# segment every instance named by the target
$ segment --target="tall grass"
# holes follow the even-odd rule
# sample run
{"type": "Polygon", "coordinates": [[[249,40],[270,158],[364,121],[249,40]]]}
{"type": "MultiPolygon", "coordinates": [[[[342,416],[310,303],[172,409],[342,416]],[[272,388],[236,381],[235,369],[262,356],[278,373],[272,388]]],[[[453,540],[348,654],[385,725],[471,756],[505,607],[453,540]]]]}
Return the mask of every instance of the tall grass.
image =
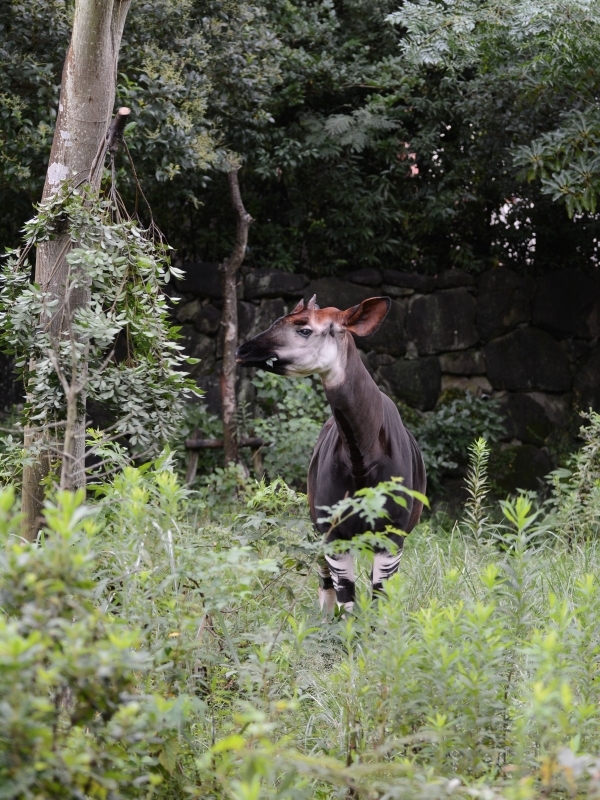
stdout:
{"type": "Polygon", "coordinates": [[[596,491],[585,484],[585,475],[595,476],[598,448],[589,447],[570,470],[569,486],[559,474],[552,500],[541,507],[527,493],[492,506],[486,494],[486,443],[473,445],[467,508],[462,519],[449,527],[430,517],[407,538],[399,574],[387,584],[386,596],[373,604],[368,585],[369,556],[357,548],[361,571],[356,614],[325,622],[317,606],[314,562],[321,546],[312,533],[304,498],[280,482],[245,487],[246,497],[219,507],[180,486],[167,458],[141,469],[127,468],[105,487],[85,515],[73,498],[61,497],[48,510],[48,534],[38,548],[18,541],[9,499],[0,503],[7,558],[0,565],[0,583],[9,587],[18,574],[22,602],[5,602],[0,637],[0,772],[3,796],[206,798],[444,798],[450,795],[488,799],[596,797],[600,791],[600,671],[600,544],[594,535],[596,491]],[[20,708],[10,680],[22,658],[14,636],[27,637],[34,607],[55,633],[29,654],[19,696],[45,697],[37,676],[60,662],[66,667],[42,747],[34,729],[23,733],[36,777],[24,785],[23,740],[14,738],[14,719],[20,708]],[[93,710],[98,696],[77,681],[82,655],[74,666],[69,661],[69,621],[89,619],[104,632],[86,643],[86,680],[101,687],[109,649],[121,669],[110,693],[112,705],[93,710]],[[68,791],[41,790],[44,760],[60,761],[68,791]],[[53,628],[51,608],[58,580],[69,596],[53,628]],[[117,722],[140,709],[140,723],[119,735],[117,722]],[[585,506],[580,527],[572,507],[575,490],[585,506]],[[88,752],[92,760],[83,772],[68,765],[88,752]],[[571,528],[564,532],[566,497],[571,528]]]}

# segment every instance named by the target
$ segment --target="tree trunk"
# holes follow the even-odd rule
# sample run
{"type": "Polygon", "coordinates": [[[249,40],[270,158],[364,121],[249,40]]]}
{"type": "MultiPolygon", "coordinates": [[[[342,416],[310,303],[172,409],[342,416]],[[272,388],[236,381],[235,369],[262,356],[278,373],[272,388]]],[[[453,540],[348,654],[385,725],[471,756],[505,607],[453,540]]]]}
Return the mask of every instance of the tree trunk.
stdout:
{"type": "MultiPolygon", "coordinates": [[[[102,173],[103,155],[102,144],[108,128],[115,100],[118,54],[124,26],[131,0],[76,0],[72,35],[63,70],[59,106],[53,142],[42,199],[46,200],[66,182],[76,185],[89,180],[98,189],[102,173]]],[[[89,303],[89,292],[84,286],[65,299],[67,276],[66,254],[70,248],[69,233],[64,233],[41,245],[37,250],[35,282],[58,299],[63,312],[55,315],[54,332],[57,338],[67,327],[74,312],[89,303]]],[[[34,539],[38,529],[44,494],[40,481],[49,473],[49,455],[44,453],[43,436],[32,427],[25,431],[25,446],[34,456],[34,463],[24,468],[23,491],[24,535],[29,539],[34,539]]],[[[77,414],[70,437],[72,444],[66,457],[70,460],[68,484],[72,487],[85,487],[85,392],[77,398],[77,414]]]]}
{"type": "Polygon", "coordinates": [[[223,304],[221,324],[223,328],[223,364],[220,384],[222,405],[223,435],[223,444],[226,464],[239,461],[236,413],[237,408],[235,382],[236,378],[236,369],[235,352],[237,348],[238,330],[237,303],[237,274],[245,256],[248,238],[248,232],[253,219],[246,211],[241,196],[238,177],[239,167],[232,167],[228,174],[228,178],[232,203],[237,215],[237,227],[236,242],[231,256],[221,264],[223,296],[223,304]]]}

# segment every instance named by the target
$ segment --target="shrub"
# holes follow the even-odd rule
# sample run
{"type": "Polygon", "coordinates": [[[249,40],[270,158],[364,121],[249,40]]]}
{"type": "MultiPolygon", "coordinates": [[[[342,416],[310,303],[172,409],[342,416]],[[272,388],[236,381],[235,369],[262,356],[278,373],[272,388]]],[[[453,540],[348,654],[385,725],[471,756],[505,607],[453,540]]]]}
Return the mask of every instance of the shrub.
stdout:
{"type": "MultiPolygon", "coordinates": [[[[171,445],[176,457],[178,472],[182,478],[186,474],[188,451],[183,448],[184,441],[193,437],[196,431],[200,432],[201,437],[208,438],[223,439],[222,421],[215,415],[210,413],[206,405],[200,402],[185,403],[183,408],[181,425],[172,440],[171,445]]],[[[209,475],[218,467],[223,467],[223,453],[222,449],[203,448],[198,451],[197,475],[209,475]]]]}
{"type": "Polygon", "coordinates": [[[552,501],[557,517],[557,525],[572,539],[580,539],[590,537],[597,537],[600,530],[600,415],[591,410],[581,414],[590,423],[581,427],[580,436],[585,443],[580,450],[569,457],[565,467],[553,471],[549,477],[552,488],[552,501]]]}
{"type": "MultiPolygon", "coordinates": [[[[316,602],[315,558],[323,549],[318,537],[311,537],[305,498],[279,480],[248,490],[245,505],[216,519],[196,504],[197,494],[180,486],[169,455],[137,468],[126,467],[109,483],[96,486],[94,507],[81,506],[81,497],[63,493],[47,504],[45,533],[37,546],[20,542],[11,489],[0,494],[0,606],[0,796],[11,798],[64,797],[229,800],[333,800],[342,796],[438,800],[447,796],[523,800],[598,797],[600,740],[598,663],[600,632],[600,545],[594,537],[570,543],[561,526],[562,497],[541,505],[527,493],[500,502],[494,514],[487,490],[487,444],[480,439],[471,448],[468,512],[451,531],[441,531],[435,517],[420,525],[406,540],[400,573],[386,584],[386,593],[374,605],[361,568],[376,538],[368,535],[350,546],[358,558],[359,592],[354,615],[324,624],[316,602]]],[[[356,511],[371,521],[384,510],[386,493],[404,494],[396,481],[347,498],[329,512],[334,518],[356,511]]],[[[600,427],[593,423],[576,485],[593,489],[600,427]]],[[[598,495],[581,491],[581,524],[595,517],[598,495]]],[[[566,494],[571,523],[578,532],[577,504],[566,494]]]]}
{"type": "Polygon", "coordinates": [[[141,630],[101,609],[97,601],[98,584],[94,580],[94,556],[87,541],[96,529],[89,510],[81,506],[82,494],[61,493],[45,509],[46,525],[40,545],[23,543],[16,534],[19,518],[13,514],[13,490],[5,488],[0,495],[0,531],[4,547],[0,560],[0,737],[0,781],[2,798],[50,797],[70,799],[74,797],[145,797],[152,786],[158,786],[173,767],[173,753],[177,752],[181,726],[197,701],[183,695],[169,699],[160,693],[161,681],[141,630]]]}
{"type": "Polygon", "coordinates": [[[423,455],[427,469],[428,485],[437,490],[444,475],[466,467],[468,449],[473,440],[481,436],[491,443],[498,441],[505,432],[501,414],[495,401],[478,398],[467,392],[464,396],[450,398],[447,402],[443,402],[432,412],[418,414],[411,410],[408,415],[400,408],[402,414],[415,436],[423,455]]]}
{"type": "Polygon", "coordinates": [[[271,481],[280,476],[289,484],[305,486],[307,472],[313,448],[323,424],[330,416],[329,407],[319,380],[314,377],[295,379],[275,375],[259,370],[253,380],[257,393],[257,402],[264,416],[254,419],[252,424],[256,434],[264,439],[267,445],[262,451],[265,469],[271,481]]]}

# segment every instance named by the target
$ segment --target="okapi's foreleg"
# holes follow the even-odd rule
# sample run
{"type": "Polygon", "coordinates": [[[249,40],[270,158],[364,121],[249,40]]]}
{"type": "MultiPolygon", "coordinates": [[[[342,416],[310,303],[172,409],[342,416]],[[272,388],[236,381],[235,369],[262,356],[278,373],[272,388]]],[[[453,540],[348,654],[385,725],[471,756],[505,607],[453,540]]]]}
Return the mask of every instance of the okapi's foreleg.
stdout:
{"type": "Polygon", "coordinates": [[[332,581],[337,603],[347,611],[352,611],[355,597],[355,577],[353,559],[351,553],[341,553],[343,554],[325,555],[327,565],[332,581]]]}
{"type": "Polygon", "coordinates": [[[325,611],[328,615],[332,614],[335,607],[336,595],[333,581],[329,567],[324,556],[320,556],[317,563],[317,570],[319,578],[319,587],[318,592],[320,609],[325,611]]]}

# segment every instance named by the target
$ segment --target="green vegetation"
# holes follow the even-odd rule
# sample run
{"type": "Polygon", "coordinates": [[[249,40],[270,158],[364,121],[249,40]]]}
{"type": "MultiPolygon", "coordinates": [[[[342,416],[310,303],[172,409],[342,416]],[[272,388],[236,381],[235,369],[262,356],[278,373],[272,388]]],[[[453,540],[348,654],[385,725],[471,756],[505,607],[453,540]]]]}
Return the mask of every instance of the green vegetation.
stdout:
{"type": "MultiPolygon", "coordinates": [[[[259,436],[266,442],[261,451],[262,464],[269,479],[282,478],[287,484],[305,488],[306,475],[313,448],[322,426],[331,413],[320,381],[315,377],[292,379],[258,370],[251,383],[256,391],[255,406],[259,416],[251,417],[247,407],[242,407],[239,416],[240,429],[244,435],[259,436]]],[[[490,443],[498,442],[504,432],[503,419],[496,402],[475,398],[472,394],[453,391],[444,397],[435,411],[421,412],[402,403],[397,403],[403,420],[417,438],[426,463],[429,487],[438,490],[444,477],[465,475],[468,458],[468,448],[474,437],[483,437],[490,443]]],[[[196,428],[203,431],[204,436],[222,437],[222,424],[202,406],[188,406],[185,422],[178,432],[177,442],[189,438],[196,428]]],[[[222,453],[203,452],[199,461],[200,481],[214,483],[214,470],[224,477],[222,453]]],[[[229,476],[234,476],[237,470],[230,471],[229,476]]]]}
{"type": "MultiPolygon", "coordinates": [[[[600,749],[597,670],[600,605],[600,548],[586,520],[598,514],[597,483],[600,418],[594,414],[586,434],[588,441],[569,473],[557,474],[551,502],[542,506],[525,493],[492,508],[486,493],[487,444],[481,439],[473,445],[468,504],[463,518],[448,530],[434,517],[421,524],[407,540],[400,574],[387,585],[387,597],[374,605],[367,594],[368,545],[358,542],[354,549],[362,567],[361,592],[355,615],[325,622],[317,606],[314,561],[322,545],[311,536],[305,500],[282,482],[244,485],[245,496],[216,508],[179,484],[168,456],[139,468],[125,467],[110,483],[95,485],[95,500],[84,507],[81,495],[62,492],[46,502],[46,526],[38,545],[20,541],[11,488],[0,494],[0,524],[3,546],[0,562],[0,773],[4,797],[299,798],[440,798],[449,796],[485,798],[595,797],[598,790],[596,756],[600,749]],[[568,536],[563,527],[564,513],[574,523],[568,536]]],[[[386,496],[379,490],[353,505],[363,513],[377,513],[386,496]]]]}
{"type": "MultiPolygon", "coordinates": [[[[43,182],[74,0],[13,0],[0,6],[0,238],[12,247],[26,219],[24,250],[10,252],[3,269],[0,314],[4,347],[16,356],[29,393],[24,421],[43,432],[46,452],[5,437],[0,450],[0,799],[292,800],[477,798],[487,800],[600,797],[600,541],[600,414],[589,413],[581,450],[550,476],[546,500],[526,491],[496,502],[490,496],[490,444],[502,432],[495,404],[454,395],[427,414],[406,415],[424,449],[432,484],[466,469],[467,501],[457,521],[430,513],[407,539],[400,572],[375,604],[367,593],[373,534],[348,543],[361,568],[355,613],[325,619],[317,604],[316,560],[326,547],[313,530],[302,487],[312,446],[328,410],[318,382],[281,380],[260,371],[254,379],[257,416],[241,408],[239,431],[263,437],[265,478],[255,482],[241,464],[218,465],[214,454],[201,454],[199,484],[184,489],[175,456],[160,448],[196,429],[216,436],[220,424],[200,407],[185,411],[179,395],[190,388],[162,290],[171,273],[166,246],[119,155],[106,200],[67,187],[31,218],[43,182]],[[31,281],[29,256],[41,241],[68,230],[66,294],[90,291],[91,301],[57,328],[51,324],[55,299],[31,281]],[[62,457],[61,486],[74,485],[65,470],[85,398],[113,416],[88,434],[92,465],[88,494],[58,490],[57,470],[62,457]],[[44,522],[35,542],[27,542],[17,505],[19,476],[44,454],[44,522]]],[[[583,0],[407,2],[398,11],[397,0],[226,0],[161,0],[133,4],[119,61],[118,100],[134,110],[125,136],[155,216],[183,259],[222,260],[234,236],[223,166],[227,158],[243,160],[244,199],[256,221],[247,264],[329,275],[372,264],[434,273],[453,265],[475,271],[501,262],[532,271],[590,263],[598,244],[597,8],[583,0]]],[[[322,515],[381,516],[386,496],[402,502],[403,488],[395,480],[345,499],[322,515]]]]}
{"type": "Polygon", "coordinates": [[[267,445],[262,451],[265,470],[271,478],[281,477],[289,484],[305,484],[308,467],[312,453],[312,446],[306,443],[315,443],[323,424],[331,414],[320,380],[314,376],[299,380],[281,377],[259,370],[252,381],[257,391],[256,400],[262,415],[251,423],[255,433],[263,438],[267,445]]]}
{"type": "MultiPolygon", "coordinates": [[[[598,222],[595,217],[600,172],[596,157],[599,126],[596,100],[599,20],[596,5],[583,0],[510,2],[460,0],[447,6],[425,0],[400,6],[396,0],[265,0],[252,3],[212,0],[161,0],[131,5],[119,62],[118,102],[134,110],[126,137],[155,216],[182,258],[220,261],[231,249],[233,233],[227,183],[220,171],[225,148],[243,159],[242,192],[254,222],[248,263],[321,274],[343,273],[369,264],[436,272],[454,264],[475,271],[500,262],[520,270],[578,266],[586,269],[597,248],[598,222]]],[[[73,0],[9,1],[0,7],[0,242],[12,247],[41,190],[50,144],[62,67],[68,42],[73,0]]],[[[119,187],[133,207],[134,188],[125,172],[118,170],[119,187]]]]}
{"type": "Polygon", "coordinates": [[[402,417],[417,439],[425,461],[430,490],[438,490],[443,478],[449,475],[460,475],[466,466],[468,448],[474,438],[483,437],[490,443],[498,442],[504,432],[503,419],[496,402],[474,397],[470,392],[462,394],[451,393],[443,397],[434,411],[425,413],[401,406],[402,417]]]}
{"type": "Polygon", "coordinates": [[[84,388],[88,399],[113,416],[113,427],[138,452],[153,453],[177,427],[182,415],[181,397],[197,390],[195,385],[180,368],[187,360],[176,341],[177,328],[173,329],[163,288],[173,275],[181,274],[170,265],[168,248],[155,228],[141,229],[138,223],[116,214],[115,204],[86,190],[67,187],[50,199],[25,226],[24,248],[8,253],[0,273],[0,340],[5,351],[16,356],[15,365],[28,394],[23,419],[25,424],[56,435],[69,415],[69,402],[74,404],[84,388]],[[57,331],[49,322],[56,313],[57,301],[54,288],[32,283],[29,256],[41,242],[53,237],[58,230],[68,231],[72,247],[66,258],[70,272],[64,290],[67,298],[86,287],[90,293],[89,305],[68,316],[68,331],[57,331]]]}
{"type": "MultiPolygon", "coordinates": [[[[314,376],[301,379],[292,379],[258,370],[252,381],[256,394],[254,408],[258,415],[250,416],[251,406],[241,405],[238,416],[239,429],[242,435],[259,436],[266,442],[259,452],[263,466],[269,480],[281,478],[288,484],[305,488],[306,476],[313,448],[323,424],[330,417],[330,411],[320,380],[314,376]]],[[[204,436],[222,438],[222,424],[216,416],[209,414],[204,405],[188,406],[184,423],[173,443],[174,449],[181,440],[189,437],[195,429],[201,430],[204,436]]],[[[214,485],[216,475],[226,482],[225,474],[234,481],[230,489],[238,485],[238,468],[227,469],[223,461],[222,451],[204,452],[199,456],[199,474],[201,484],[214,485]]],[[[229,493],[229,489],[217,491],[224,499],[229,493]]]]}

